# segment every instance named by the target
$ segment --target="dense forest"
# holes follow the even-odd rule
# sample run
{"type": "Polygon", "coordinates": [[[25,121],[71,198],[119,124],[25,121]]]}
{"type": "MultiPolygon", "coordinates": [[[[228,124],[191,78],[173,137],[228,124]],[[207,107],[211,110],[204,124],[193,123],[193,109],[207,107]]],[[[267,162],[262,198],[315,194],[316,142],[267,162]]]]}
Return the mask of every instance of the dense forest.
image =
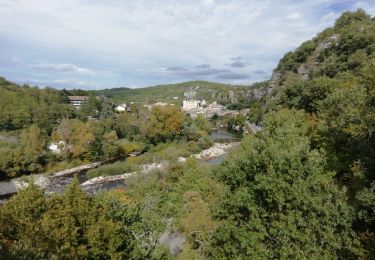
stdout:
{"type": "MultiPolygon", "coordinates": [[[[133,178],[126,189],[91,196],[82,192],[76,179],[67,187],[64,193],[45,196],[42,190],[33,185],[17,194],[0,207],[0,254],[8,259],[247,259],[311,259],[372,259],[375,255],[375,139],[373,133],[375,128],[375,20],[361,9],[354,12],[344,12],[331,28],[325,30],[281,59],[268,85],[271,90],[247,116],[264,125],[262,131],[244,136],[239,148],[218,166],[211,166],[192,158],[183,163],[173,160],[166,169],[133,178]],[[187,239],[183,249],[174,255],[158,240],[164,232],[178,234],[187,239]]],[[[175,106],[147,110],[140,106],[133,108],[134,113],[115,116],[107,101],[98,101],[94,97],[78,112],[67,105],[66,94],[50,89],[39,90],[28,87],[18,87],[2,79],[0,91],[0,125],[1,129],[0,174],[12,176],[35,172],[68,160],[86,160],[115,157],[135,149],[148,149],[152,146],[171,144],[201,149],[208,146],[205,138],[210,130],[210,123],[203,118],[192,119],[187,117],[175,106]],[[67,144],[59,156],[48,154],[45,144],[51,140],[63,140],[67,144]],[[47,111],[52,105],[57,110],[47,111]]]]}

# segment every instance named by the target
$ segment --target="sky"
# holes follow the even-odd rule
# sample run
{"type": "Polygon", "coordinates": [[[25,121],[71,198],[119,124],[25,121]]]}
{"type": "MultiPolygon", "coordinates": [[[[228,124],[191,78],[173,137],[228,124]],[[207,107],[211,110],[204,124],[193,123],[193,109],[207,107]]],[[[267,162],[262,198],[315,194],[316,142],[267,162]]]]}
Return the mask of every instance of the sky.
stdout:
{"type": "Polygon", "coordinates": [[[63,88],[99,89],[118,87],[129,87],[134,88],[193,80],[204,80],[234,84],[250,84],[254,82],[269,79],[280,58],[287,52],[293,50],[303,42],[310,39],[325,28],[333,25],[336,18],[344,11],[362,8],[371,15],[375,15],[375,0],[354,1],[350,0],[266,0],[260,1],[244,0],[74,0],[0,0],[0,75],[16,83],[63,88]]]}

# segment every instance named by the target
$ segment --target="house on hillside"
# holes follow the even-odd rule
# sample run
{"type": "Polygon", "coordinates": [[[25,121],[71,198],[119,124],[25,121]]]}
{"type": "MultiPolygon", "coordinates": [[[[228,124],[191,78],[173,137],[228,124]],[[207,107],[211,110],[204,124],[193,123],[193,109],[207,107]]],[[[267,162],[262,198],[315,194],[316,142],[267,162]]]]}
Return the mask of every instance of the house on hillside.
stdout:
{"type": "Polygon", "coordinates": [[[88,97],[89,96],[68,96],[70,103],[71,104],[77,108],[79,108],[83,103],[87,101],[88,97]]]}

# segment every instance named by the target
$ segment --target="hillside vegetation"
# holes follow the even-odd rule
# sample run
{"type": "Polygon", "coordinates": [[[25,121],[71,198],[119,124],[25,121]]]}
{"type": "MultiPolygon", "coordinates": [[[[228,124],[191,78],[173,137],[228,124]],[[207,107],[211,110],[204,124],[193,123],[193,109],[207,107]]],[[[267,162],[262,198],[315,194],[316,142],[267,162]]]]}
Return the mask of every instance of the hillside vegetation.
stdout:
{"type": "Polygon", "coordinates": [[[64,117],[70,118],[76,116],[76,111],[72,106],[68,105],[69,101],[66,93],[50,88],[46,88],[42,90],[36,87],[32,87],[25,85],[21,87],[2,78],[0,78],[0,131],[4,130],[7,131],[17,130],[32,124],[36,124],[50,132],[55,124],[57,124],[58,119],[64,117]]]}
{"type": "Polygon", "coordinates": [[[208,102],[216,101],[220,103],[227,104],[232,102],[241,101],[253,98],[254,90],[259,89],[263,90],[265,85],[262,83],[255,84],[251,86],[232,85],[202,81],[192,81],[175,84],[161,85],[144,88],[131,89],[129,88],[119,88],[100,90],[93,92],[97,95],[103,95],[112,99],[120,103],[138,102],[152,103],[160,101],[181,104],[183,99],[188,97],[184,97],[184,92],[191,91],[196,91],[194,98],[199,100],[204,99],[208,102]],[[232,96],[228,93],[231,91],[233,92],[232,96]],[[174,97],[178,97],[177,101],[174,97]]]}
{"type": "Polygon", "coordinates": [[[375,220],[375,140],[374,135],[375,125],[375,20],[362,10],[354,12],[346,12],[338,19],[333,27],[325,30],[310,41],[305,42],[293,52],[286,54],[274,71],[274,91],[268,100],[267,107],[268,111],[284,109],[301,110],[305,112],[310,130],[308,134],[311,147],[324,152],[324,161],[326,161],[327,170],[333,172],[335,181],[341,186],[345,186],[348,204],[353,207],[355,214],[353,221],[353,227],[366,249],[374,256],[375,240],[374,234],[375,220]]]}

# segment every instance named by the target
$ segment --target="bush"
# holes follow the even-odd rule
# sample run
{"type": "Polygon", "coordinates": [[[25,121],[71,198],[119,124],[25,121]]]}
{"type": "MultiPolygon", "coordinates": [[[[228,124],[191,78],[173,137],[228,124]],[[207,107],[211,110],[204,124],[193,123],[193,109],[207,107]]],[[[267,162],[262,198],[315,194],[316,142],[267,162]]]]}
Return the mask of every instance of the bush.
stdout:
{"type": "Polygon", "coordinates": [[[198,139],[198,146],[202,149],[206,149],[212,146],[214,142],[212,140],[209,136],[204,136],[198,139]]]}
{"type": "Polygon", "coordinates": [[[119,161],[112,164],[105,165],[101,166],[98,168],[89,170],[86,174],[86,177],[89,179],[100,176],[108,176],[119,175],[128,172],[132,172],[138,170],[138,168],[137,164],[128,161],[122,162],[119,161]]]}

